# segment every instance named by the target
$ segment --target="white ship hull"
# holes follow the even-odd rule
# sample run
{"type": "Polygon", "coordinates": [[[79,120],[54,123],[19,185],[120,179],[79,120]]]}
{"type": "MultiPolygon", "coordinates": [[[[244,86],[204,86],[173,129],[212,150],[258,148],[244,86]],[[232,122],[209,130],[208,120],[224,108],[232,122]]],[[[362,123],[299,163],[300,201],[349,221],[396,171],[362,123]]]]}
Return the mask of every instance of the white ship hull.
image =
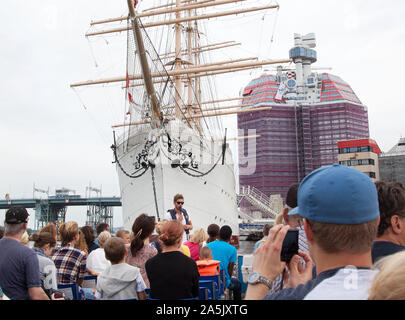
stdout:
{"type": "MultiPolygon", "coordinates": [[[[227,148],[225,158],[225,164],[222,166],[222,141],[213,144],[209,143],[207,148],[200,149],[200,136],[189,128],[186,135],[182,134],[182,143],[185,149],[192,152],[198,165],[198,171],[204,173],[208,172],[217,163],[215,167],[207,174],[201,177],[190,176],[178,167],[172,168],[170,156],[161,136],[152,157],[155,165],[153,169],[149,167],[144,174],[136,178],[129,177],[124,172],[134,172],[134,161],[144,148],[146,142],[150,136],[150,128],[145,127],[145,130],[141,130],[134,134],[117,148],[117,154],[120,165],[117,165],[122,202],[123,222],[126,229],[131,230],[135,218],[143,213],[155,216],[157,221],[165,218],[167,210],[173,208],[173,196],[178,193],[183,194],[185,202],[184,207],[188,212],[194,228],[205,228],[214,222],[220,226],[229,225],[232,229],[234,235],[238,235],[238,224],[237,201],[235,186],[234,168],[231,151],[227,148]]],[[[180,122],[173,122],[168,133],[174,136],[173,131],[184,130],[184,125],[180,122]]],[[[187,170],[190,174],[199,175],[196,171],[187,170]]]]}

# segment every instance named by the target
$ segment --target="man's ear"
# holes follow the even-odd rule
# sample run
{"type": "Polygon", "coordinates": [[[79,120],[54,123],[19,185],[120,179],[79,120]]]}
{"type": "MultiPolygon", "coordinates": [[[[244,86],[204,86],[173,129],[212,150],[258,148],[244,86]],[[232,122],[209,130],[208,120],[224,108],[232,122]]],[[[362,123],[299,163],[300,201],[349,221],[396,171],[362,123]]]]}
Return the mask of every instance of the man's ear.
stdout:
{"type": "Polygon", "coordinates": [[[404,232],[405,226],[403,219],[402,219],[397,215],[393,215],[391,218],[391,227],[395,235],[402,234],[400,233],[404,232]]]}
{"type": "Polygon", "coordinates": [[[304,230],[306,234],[307,240],[310,243],[314,242],[313,241],[313,234],[310,226],[307,220],[307,219],[304,218],[303,220],[304,224],[304,230]]]}

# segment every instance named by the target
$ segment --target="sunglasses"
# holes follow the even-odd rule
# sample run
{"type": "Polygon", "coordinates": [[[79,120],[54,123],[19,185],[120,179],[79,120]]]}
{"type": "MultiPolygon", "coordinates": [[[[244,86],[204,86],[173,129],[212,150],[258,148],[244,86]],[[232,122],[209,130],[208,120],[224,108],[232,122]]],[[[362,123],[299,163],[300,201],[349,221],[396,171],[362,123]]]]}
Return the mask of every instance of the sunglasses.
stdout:
{"type": "Polygon", "coordinates": [[[175,203],[183,205],[185,203],[183,202],[177,202],[175,203]]]}

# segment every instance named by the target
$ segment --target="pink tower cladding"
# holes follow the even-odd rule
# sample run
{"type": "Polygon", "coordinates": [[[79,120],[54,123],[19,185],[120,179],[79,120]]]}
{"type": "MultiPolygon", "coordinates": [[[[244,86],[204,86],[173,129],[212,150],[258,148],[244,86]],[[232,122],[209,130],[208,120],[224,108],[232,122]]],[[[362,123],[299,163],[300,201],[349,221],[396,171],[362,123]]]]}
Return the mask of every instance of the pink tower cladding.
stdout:
{"type": "MultiPolygon", "coordinates": [[[[314,73],[310,65],[316,61],[315,40],[315,34],[310,34],[303,36],[295,34],[295,47],[290,50],[290,58],[295,62],[295,69],[283,69],[279,66],[275,75],[265,74],[253,80],[244,88],[242,104],[252,104],[248,108],[271,106],[270,110],[239,114],[237,118],[239,132],[244,135],[252,134],[253,130],[260,136],[256,138],[256,151],[255,172],[246,174],[240,169],[239,180],[239,185],[255,187],[267,195],[280,194],[284,199],[289,186],[293,183],[299,182],[312,171],[324,165],[332,164],[338,162],[338,141],[347,140],[369,138],[368,112],[367,107],[362,104],[348,83],[337,76],[327,73],[314,73]]],[[[239,159],[246,158],[249,152],[248,148],[249,144],[241,140],[239,146],[239,159]]]]}

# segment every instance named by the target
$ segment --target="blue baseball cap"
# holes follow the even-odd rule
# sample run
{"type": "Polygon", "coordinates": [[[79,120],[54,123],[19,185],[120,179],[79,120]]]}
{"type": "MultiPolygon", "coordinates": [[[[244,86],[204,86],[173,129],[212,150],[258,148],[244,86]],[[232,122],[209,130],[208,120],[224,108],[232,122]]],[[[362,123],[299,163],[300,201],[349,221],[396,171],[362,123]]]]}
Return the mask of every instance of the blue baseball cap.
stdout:
{"type": "Polygon", "coordinates": [[[368,176],[356,169],[345,166],[336,164],[322,167],[314,171],[303,179],[298,190],[298,207],[293,209],[303,217],[309,220],[325,223],[342,224],[359,224],[374,220],[379,217],[379,207],[377,191],[375,185],[368,176]]]}

